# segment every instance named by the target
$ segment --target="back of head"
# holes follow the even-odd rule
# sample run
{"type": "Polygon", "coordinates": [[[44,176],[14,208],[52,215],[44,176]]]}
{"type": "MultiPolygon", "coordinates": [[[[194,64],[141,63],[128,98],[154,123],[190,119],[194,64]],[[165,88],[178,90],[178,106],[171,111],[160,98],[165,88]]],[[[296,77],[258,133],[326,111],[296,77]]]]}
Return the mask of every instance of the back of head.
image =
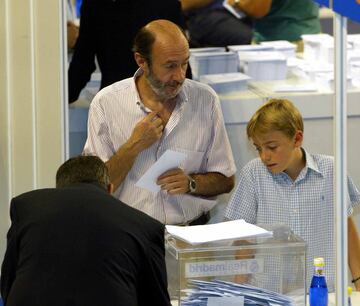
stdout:
{"type": "Polygon", "coordinates": [[[69,159],[64,163],[60,166],[56,174],[56,187],[59,188],[65,187],[80,183],[96,183],[107,189],[110,182],[108,170],[105,164],[101,159],[96,156],[78,156],[69,159]]]}
{"type": "Polygon", "coordinates": [[[187,43],[187,39],[186,35],[182,29],[174,23],[168,20],[163,19],[159,19],[151,22],[146,25],[139,30],[134,40],[133,51],[139,53],[147,62],[151,64],[152,52],[152,48],[155,41],[159,41],[164,42],[175,45],[181,40],[185,40],[187,43]]]}
{"type": "Polygon", "coordinates": [[[283,133],[290,138],[291,138],[295,135],[296,131],[304,131],[303,120],[301,115],[297,108],[289,100],[283,99],[271,99],[259,108],[252,117],[248,123],[247,128],[247,135],[249,139],[253,139],[253,138],[270,132],[279,131],[283,133]]]}

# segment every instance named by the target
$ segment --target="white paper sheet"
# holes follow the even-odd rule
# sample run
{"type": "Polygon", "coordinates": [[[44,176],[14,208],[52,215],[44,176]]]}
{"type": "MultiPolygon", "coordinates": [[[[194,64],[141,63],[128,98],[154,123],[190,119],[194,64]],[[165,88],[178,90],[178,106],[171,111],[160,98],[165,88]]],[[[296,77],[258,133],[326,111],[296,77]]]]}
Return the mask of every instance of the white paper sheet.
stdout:
{"type": "Polygon", "coordinates": [[[272,233],[262,228],[252,224],[248,223],[241,219],[242,220],[237,220],[204,225],[192,226],[180,226],[166,225],[166,229],[168,233],[174,236],[191,244],[197,244],[216,241],[234,239],[254,237],[271,237],[272,233]]]}
{"type": "Polygon", "coordinates": [[[152,165],[138,181],[135,185],[142,188],[146,189],[156,194],[160,190],[160,186],[156,184],[157,178],[165,172],[172,169],[178,168],[182,162],[186,159],[187,155],[183,153],[170,150],[167,150],[157,161],[156,163],[152,165]]]}
{"type": "Polygon", "coordinates": [[[281,84],[283,85],[279,85],[273,88],[274,92],[314,92],[318,91],[318,88],[316,84],[303,84],[295,85],[285,84],[281,84]]]}

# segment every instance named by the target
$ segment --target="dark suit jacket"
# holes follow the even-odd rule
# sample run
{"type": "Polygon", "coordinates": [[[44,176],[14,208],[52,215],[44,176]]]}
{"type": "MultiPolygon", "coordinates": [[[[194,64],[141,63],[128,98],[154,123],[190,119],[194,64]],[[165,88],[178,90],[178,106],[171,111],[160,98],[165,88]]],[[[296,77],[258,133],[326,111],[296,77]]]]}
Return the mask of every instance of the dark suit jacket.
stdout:
{"type": "Polygon", "coordinates": [[[170,305],[168,294],[164,255],[164,226],[159,222],[119,201],[108,194],[99,186],[92,184],[80,184],[68,188],[35,190],[12,199],[10,211],[12,223],[8,233],[8,243],[1,273],[1,293],[6,306],[95,306],[170,305]]]}
{"type": "MultiPolygon", "coordinates": [[[[81,91],[90,79],[92,73],[95,69],[95,54],[102,74],[101,84],[101,88],[120,80],[133,76],[138,67],[134,59],[132,49],[134,37],[140,28],[153,20],[160,19],[167,19],[175,23],[185,29],[185,22],[183,17],[179,0],[83,0],[81,11],[79,36],[75,48],[72,60],[70,64],[68,73],[69,83],[69,102],[74,102],[78,97],[81,91]]],[[[188,76],[192,76],[189,71],[188,76]]]]}

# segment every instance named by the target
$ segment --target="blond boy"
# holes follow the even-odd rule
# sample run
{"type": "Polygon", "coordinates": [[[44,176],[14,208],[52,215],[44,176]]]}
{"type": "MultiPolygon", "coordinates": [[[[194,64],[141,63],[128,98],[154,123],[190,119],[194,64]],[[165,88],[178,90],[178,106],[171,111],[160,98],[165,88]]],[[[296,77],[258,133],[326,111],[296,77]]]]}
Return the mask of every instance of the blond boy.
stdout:
{"type": "MultiPolygon", "coordinates": [[[[306,287],[309,286],[312,273],[312,259],[321,256],[325,258],[327,283],[330,291],[334,291],[335,271],[334,203],[333,169],[334,163],[333,157],[324,155],[308,153],[302,146],[304,134],[303,120],[301,114],[289,100],[271,99],[257,110],[250,120],[247,126],[247,136],[253,143],[260,157],[249,162],[240,172],[238,185],[231,199],[225,212],[225,218],[232,220],[237,219],[243,219],[251,223],[285,223],[297,234],[305,240],[308,246],[306,287]]],[[[350,216],[354,206],[360,204],[360,194],[350,178],[348,178],[348,216],[349,264],[354,281],[360,276],[360,242],[355,226],[350,216]]],[[[353,284],[360,290],[360,279],[353,284]]]]}

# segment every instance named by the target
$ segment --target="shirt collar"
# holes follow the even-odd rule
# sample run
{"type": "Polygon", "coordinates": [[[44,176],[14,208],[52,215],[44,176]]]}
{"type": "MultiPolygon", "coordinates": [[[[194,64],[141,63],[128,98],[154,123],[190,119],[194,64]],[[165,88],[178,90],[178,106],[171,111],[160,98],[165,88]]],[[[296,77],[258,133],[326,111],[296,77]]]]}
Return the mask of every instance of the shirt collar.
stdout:
{"type": "MultiPolygon", "coordinates": [[[[300,181],[305,178],[307,174],[309,171],[313,171],[323,176],[323,174],[320,170],[316,162],[312,156],[312,155],[307,152],[304,148],[301,148],[301,149],[304,155],[305,153],[305,158],[306,162],[304,168],[303,168],[294,182],[295,183],[300,181]]],[[[270,172],[274,178],[279,177],[285,177],[291,180],[287,173],[283,172],[275,174],[274,174],[270,172]]]]}
{"type": "Polygon", "coordinates": [[[316,162],[312,156],[312,155],[308,153],[305,149],[301,148],[304,154],[305,154],[306,162],[305,168],[311,169],[312,170],[322,175],[323,175],[318,166],[316,162]]]}

